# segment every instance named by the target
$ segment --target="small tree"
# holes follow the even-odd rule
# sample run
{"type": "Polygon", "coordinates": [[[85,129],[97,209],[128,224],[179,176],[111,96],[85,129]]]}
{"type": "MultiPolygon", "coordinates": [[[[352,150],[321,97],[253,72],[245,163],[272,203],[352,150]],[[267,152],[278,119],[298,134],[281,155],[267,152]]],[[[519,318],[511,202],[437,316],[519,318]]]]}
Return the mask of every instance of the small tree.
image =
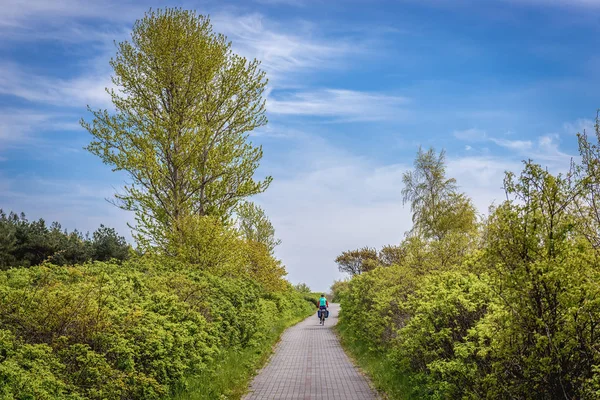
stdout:
{"type": "Polygon", "coordinates": [[[525,398],[531,386],[539,389],[539,398],[588,398],[579,394],[584,379],[591,378],[598,364],[597,351],[591,349],[598,344],[597,325],[600,315],[597,303],[599,299],[597,257],[578,233],[582,226],[570,207],[585,190],[585,186],[570,174],[554,176],[540,166],[529,161],[520,175],[507,172],[504,184],[508,200],[492,210],[485,231],[485,250],[483,259],[489,267],[489,272],[504,309],[494,331],[488,334],[492,340],[490,345],[501,361],[495,361],[505,380],[499,388],[503,396],[507,394],[512,398],[525,398]]]}
{"type": "Polygon", "coordinates": [[[457,192],[458,187],[454,178],[446,178],[445,152],[442,150],[438,155],[432,147],[426,152],[419,148],[414,164],[414,170],[406,172],[403,176],[404,187],[402,191],[403,199],[403,204],[410,203],[413,214],[413,233],[428,239],[441,239],[450,232],[469,232],[475,229],[476,215],[475,207],[467,196],[457,192]]]}
{"type": "Polygon", "coordinates": [[[304,294],[308,294],[311,293],[311,290],[309,286],[305,283],[299,283],[294,286],[295,290],[299,292],[304,294]]]}
{"type": "Polygon", "coordinates": [[[335,261],[338,265],[339,270],[350,274],[351,275],[358,275],[376,268],[379,264],[376,249],[367,247],[364,247],[360,249],[348,251],[344,251],[341,255],[337,257],[335,261]]]}
{"type": "Polygon", "coordinates": [[[142,247],[157,245],[165,247],[169,232],[176,228],[178,219],[196,215],[209,215],[226,220],[240,200],[266,190],[271,180],[256,181],[252,178],[262,156],[262,149],[247,142],[249,131],[266,124],[265,103],[262,97],[267,81],[258,61],[249,61],[233,53],[225,36],[213,32],[209,19],[193,12],[179,9],[163,9],[149,12],[134,24],[131,40],[118,43],[116,56],[110,63],[114,70],[113,83],[119,90],[109,90],[116,113],[105,110],[92,111],[93,122],[80,122],[95,138],[87,148],[115,170],[126,171],[131,180],[122,193],[116,194],[115,204],[124,209],[135,212],[135,236],[142,247]]]}

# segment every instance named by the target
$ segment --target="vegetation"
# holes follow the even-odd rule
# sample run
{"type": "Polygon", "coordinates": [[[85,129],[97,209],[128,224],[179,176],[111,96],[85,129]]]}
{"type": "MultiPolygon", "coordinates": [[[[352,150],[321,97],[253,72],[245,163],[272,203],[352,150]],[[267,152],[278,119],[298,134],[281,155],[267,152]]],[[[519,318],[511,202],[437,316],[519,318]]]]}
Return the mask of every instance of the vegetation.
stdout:
{"type": "Polygon", "coordinates": [[[112,260],[123,261],[129,258],[131,249],[123,237],[119,236],[113,228],[109,228],[102,225],[91,236],[82,234],[76,230],[70,233],[62,229],[60,223],[54,222],[48,227],[43,219],[36,221],[29,221],[23,213],[19,215],[12,212],[8,215],[0,209],[0,270],[4,270],[14,267],[27,267],[49,261],[56,265],[72,265],[89,261],[107,261],[112,260]]]}
{"type": "Polygon", "coordinates": [[[237,219],[237,225],[238,229],[242,234],[246,240],[261,243],[266,247],[270,254],[273,254],[275,247],[281,244],[281,240],[277,239],[275,235],[275,229],[262,208],[250,202],[243,202],[238,207],[236,211],[237,219]]]}
{"type": "Polygon", "coordinates": [[[364,247],[363,248],[344,252],[339,256],[335,260],[338,265],[340,271],[348,273],[352,275],[357,275],[370,270],[377,266],[378,257],[376,249],[364,247]]]}
{"type": "Polygon", "coordinates": [[[348,285],[348,281],[346,280],[335,280],[331,287],[331,302],[334,303],[338,303],[340,302],[342,293],[346,290],[348,285]]]}
{"type": "Polygon", "coordinates": [[[478,224],[470,199],[458,192],[454,181],[445,177],[444,155],[419,150],[415,170],[405,176],[405,198],[411,205],[415,227],[401,244],[379,252],[377,266],[333,287],[335,295],[341,297],[342,307],[340,331],[345,345],[372,376],[376,384],[393,398],[478,399],[555,399],[598,398],[600,394],[600,339],[597,334],[597,325],[600,320],[600,268],[597,250],[599,241],[597,207],[600,179],[598,144],[600,129],[596,126],[596,142],[584,135],[578,137],[583,160],[565,174],[555,176],[531,161],[525,162],[523,171],[518,175],[507,173],[504,183],[507,201],[491,208],[488,216],[478,224]],[[457,202],[465,207],[448,206],[457,202]]]}
{"type": "Polygon", "coordinates": [[[256,182],[253,178],[263,151],[247,141],[249,131],[266,123],[262,94],[266,81],[258,63],[235,55],[225,37],[213,32],[208,18],[180,9],[150,10],[134,27],[130,41],[119,43],[116,57],[111,61],[116,89],[111,91],[115,114],[105,110],[93,111],[93,122],[81,122],[95,138],[87,148],[116,170],[127,171],[131,183],[116,198],[116,204],[135,213],[137,251],[133,251],[115,231],[103,226],[90,237],[62,231],[57,223],[47,228],[43,220],[28,223],[24,216],[0,215],[0,399],[120,400],[181,398],[204,399],[239,397],[255,367],[263,361],[283,329],[314,311],[313,294],[297,292],[285,278],[285,267],[272,255],[277,242],[272,225],[262,209],[246,202],[246,197],[265,191],[271,179],[256,182]]]}
{"type": "Polygon", "coordinates": [[[63,267],[47,264],[26,269],[12,269],[0,274],[0,330],[2,393],[4,398],[126,399],[160,399],[187,388],[190,377],[213,373],[221,367],[219,361],[231,352],[260,352],[270,343],[280,324],[311,312],[315,309],[290,287],[278,292],[269,292],[248,276],[220,277],[191,267],[188,263],[143,257],[120,265],[100,262],[73,267],[63,267]]]}
{"type": "Polygon", "coordinates": [[[262,97],[267,81],[256,60],[250,62],[232,52],[231,45],[224,36],[213,32],[209,19],[190,11],[179,9],[152,10],[134,24],[131,40],[117,44],[117,56],[110,61],[114,71],[113,82],[117,89],[109,90],[116,113],[112,114],[107,110],[92,111],[93,121],[81,123],[95,137],[87,149],[116,170],[127,171],[131,181],[116,198],[116,204],[135,213],[138,244],[145,248],[166,246],[167,235],[175,231],[179,220],[193,215],[214,216],[226,220],[241,200],[265,190],[271,181],[270,177],[258,182],[252,179],[262,157],[262,149],[247,142],[249,131],[266,124],[265,103],[262,97]]]}

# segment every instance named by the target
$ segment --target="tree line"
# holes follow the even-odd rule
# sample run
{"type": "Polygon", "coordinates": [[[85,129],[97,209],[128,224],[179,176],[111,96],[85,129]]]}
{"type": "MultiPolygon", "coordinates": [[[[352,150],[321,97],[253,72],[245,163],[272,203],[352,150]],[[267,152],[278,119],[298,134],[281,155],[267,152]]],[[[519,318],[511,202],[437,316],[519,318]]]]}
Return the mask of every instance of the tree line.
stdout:
{"type": "Polygon", "coordinates": [[[118,235],[115,229],[101,225],[91,236],[75,230],[70,233],[62,228],[58,222],[54,222],[48,226],[44,220],[29,221],[24,213],[18,214],[11,211],[8,215],[0,208],[0,269],[7,269],[13,267],[28,267],[47,262],[57,265],[72,265],[79,264],[89,261],[107,261],[112,260],[123,261],[129,258],[132,249],[123,236],[118,235]]]}

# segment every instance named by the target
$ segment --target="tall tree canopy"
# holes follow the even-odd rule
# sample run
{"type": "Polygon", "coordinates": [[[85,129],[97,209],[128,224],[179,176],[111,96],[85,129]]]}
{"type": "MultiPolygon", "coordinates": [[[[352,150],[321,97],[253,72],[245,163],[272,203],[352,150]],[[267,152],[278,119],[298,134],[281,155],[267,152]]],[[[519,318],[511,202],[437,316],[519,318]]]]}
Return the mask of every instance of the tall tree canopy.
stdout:
{"type": "Polygon", "coordinates": [[[177,220],[193,215],[209,215],[224,219],[228,218],[241,199],[265,191],[271,181],[270,176],[260,182],[252,178],[262,156],[262,148],[253,146],[247,139],[249,131],[266,124],[265,102],[262,96],[267,80],[257,60],[250,61],[233,53],[225,36],[213,32],[209,19],[194,12],[178,9],[149,11],[135,23],[130,41],[118,42],[116,56],[110,63],[114,71],[112,80],[117,90],[109,90],[115,111],[89,109],[94,117],[91,123],[82,120],[82,125],[95,137],[87,149],[116,170],[126,171],[131,179],[122,193],[116,194],[116,205],[136,213],[136,237],[141,245],[164,245],[169,232],[177,228],[177,220]]]}

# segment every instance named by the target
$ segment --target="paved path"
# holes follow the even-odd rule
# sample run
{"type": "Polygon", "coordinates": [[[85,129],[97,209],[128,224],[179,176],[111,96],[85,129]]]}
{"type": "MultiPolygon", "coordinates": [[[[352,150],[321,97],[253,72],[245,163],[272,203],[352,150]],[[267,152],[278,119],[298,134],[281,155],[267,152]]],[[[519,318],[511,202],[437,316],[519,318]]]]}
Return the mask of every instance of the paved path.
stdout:
{"type": "Polygon", "coordinates": [[[270,399],[290,400],[294,399],[355,400],[373,400],[377,398],[369,386],[366,379],[358,371],[344,352],[337,338],[331,328],[338,320],[339,305],[333,303],[330,308],[330,314],[325,326],[320,326],[316,314],[303,321],[285,332],[270,361],[255,378],[250,387],[250,392],[243,400],[270,399]]]}

